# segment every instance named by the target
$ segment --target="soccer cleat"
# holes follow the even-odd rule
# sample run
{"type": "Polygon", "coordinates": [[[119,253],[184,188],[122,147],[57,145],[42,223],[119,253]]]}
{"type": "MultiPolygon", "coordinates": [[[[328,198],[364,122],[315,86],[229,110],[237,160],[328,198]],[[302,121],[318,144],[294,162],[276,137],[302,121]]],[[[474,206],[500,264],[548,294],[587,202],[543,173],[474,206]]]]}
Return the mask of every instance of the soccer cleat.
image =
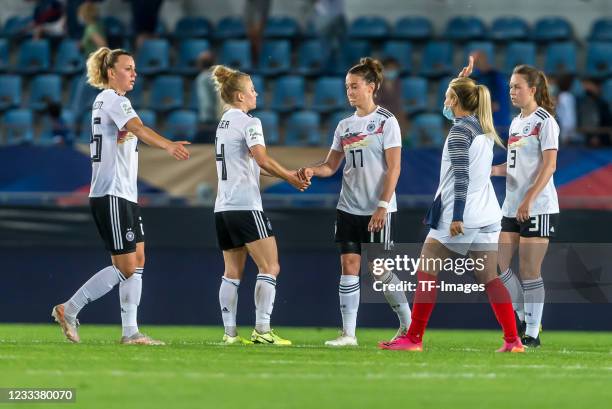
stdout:
{"type": "Polygon", "coordinates": [[[77,329],[79,325],[78,319],[76,319],[72,322],[65,316],[63,303],[53,307],[51,315],[60,326],[62,330],[65,337],[71,342],[76,343],[80,343],[80,338],[77,329]]]}
{"type": "Polygon", "coordinates": [[[516,312],[515,310],[515,319],[517,331],[520,338],[524,337],[526,329],[526,323],[525,321],[521,321],[516,312]]]}
{"type": "Polygon", "coordinates": [[[122,336],[120,342],[121,344],[130,345],[166,345],[163,341],[152,339],[152,338],[141,333],[139,332],[128,337],[126,336],[122,336]]]}
{"type": "Polygon", "coordinates": [[[379,344],[379,349],[390,350],[402,350],[409,351],[422,352],[423,349],[422,342],[413,342],[407,334],[403,334],[394,339],[390,341],[385,343],[379,344]]]}
{"type": "Polygon", "coordinates": [[[253,342],[237,335],[235,336],[230,336],[224,333],[223,338],[223,343],[227,345],[249,345],[253,344],[253,342]]]}
{"type": "Polygon", "coordinates": [[[404,328],[400,327],[397,331],[395,335],[388,341],[381,341],[378,343],[378,347],[382,349],[382,345],[387,344],[394,341],[398,338],[407,334],[407,328],[404,328]]]}
{"type": "Polygon", "coordinates": [[[504,340],[504,343],[502,347],[496,351],[501,353],[505,352],[516,353],[521,353],[525,352],[525,348],[521,342],[520,338],[517,337],[515,341],[511,342],[509,342],[504,340]]]}
{"type": "Polygon", "coordinates": [[[524,335],[521,340],[523,345],[528,348],[536,348],[540,346],[541,344],[539,336],[535,338],[531,337],[532,336],[524,335]]]}
{"type": "Polygon", "coordinates": [[[260,333],[254,329],[251,336],[251,341],[256,344],[267,344],[283,346],[292,345],[291,341],[280,337],[271,330],[265,333],[260,333]]]}
{"type": "Polygon", "coordinates": [[[350,336],[343,333],[339,336],[339,337],[333,340],[326,341],[325,344],[327,346],[337,347],[354,346],[358,346],[357,338],[354,336],[350,336]]]}

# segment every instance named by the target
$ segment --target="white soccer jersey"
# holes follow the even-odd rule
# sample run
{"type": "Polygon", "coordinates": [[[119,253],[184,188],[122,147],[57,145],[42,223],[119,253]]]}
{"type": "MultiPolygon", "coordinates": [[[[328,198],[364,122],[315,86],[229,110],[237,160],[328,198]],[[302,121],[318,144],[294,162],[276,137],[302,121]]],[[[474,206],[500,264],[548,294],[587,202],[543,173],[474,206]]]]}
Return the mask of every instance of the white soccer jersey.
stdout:
{"type": "Polygon", "coordinates": [[[238,210],[254,210],[263,211],[259,186],[260,168],[251,155],[249,148],[256,145],[265,145],[261,123],[259,119],[251,116],[238,109],[229,109],[223,115],[217,128],[215,144],[218,181],[218,188],[214,212],[238,210]]]}
{"type": "MultiPolygon", "coordinates": [[[[518,208],[524,198],[527,191],[535,181],[543,161],[542,151],[553,149],[558,150],[560,129],[555,119],[544,108],[539,108],[530,115],[524,118],[519,115],[514,118],[510,127],[510,133],[508,141],[507,158],[506,196],[503,206],[503,215],[507,217],[515,217],[518,208]]],[[[559,207],[557,194],[552,175],[547,184],[535,199],[530,212],[530,216],[545,214],[552,214],[559,213],[559,207]]]]}
{"type": "MultiPolygon", "coordinates": [[[[375,111],[365,116],[361,117],[356,114],[340,121],[335,132],[333,143],[331,149],[344,153],[345,161],[341,191],[337,209],[356,215],[372,215],[376,210],[383,188],[387,165],[385,155],[385,149],[402,146],[401,133],[397,119],[386,109],[378,107],[375,111]]],[[[397,209],[395,192],[390,200],[387,212],[395,212],[397,209]]]]}
{"type": "Polygon", "coordinates": [[[137,189],[138,158],[138,140],[136,136],[124,130],[124,126],[129,120],[138,116],[125,96],[121,96],[111,89],[107,89],[98,94],[92,106],[92,134],[90,144],[90,152],[92,163],[92,178],[89,197],[99,197],[110,195],[120,197],[132,202],[137,203],[138,194],[137,189]]]}

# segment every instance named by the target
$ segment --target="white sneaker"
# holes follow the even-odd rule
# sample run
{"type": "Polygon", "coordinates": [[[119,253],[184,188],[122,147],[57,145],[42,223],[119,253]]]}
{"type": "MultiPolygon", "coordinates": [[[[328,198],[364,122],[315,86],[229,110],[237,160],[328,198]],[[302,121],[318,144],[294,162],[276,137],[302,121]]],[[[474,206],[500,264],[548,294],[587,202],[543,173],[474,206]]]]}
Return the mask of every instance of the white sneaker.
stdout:
{"type": "Polygon", "coordinates": [[[80,338],[77,329],[79,325],[78,319],[74,319],[72,322],[68,317],[65,316],[63,303],[53,307],[51,315],[60,326],[65,337],[71,342],[76,343],[80,343],[80,338]]]}
{"type": "Polygon", "coordinates": [[[327,346],[337,347],[352,346],[358,346],[357,338],[354,336],[350,336],[346,335],[343,333],[337,338],[333,340],[326,341],[325,344],[327,346]]]}

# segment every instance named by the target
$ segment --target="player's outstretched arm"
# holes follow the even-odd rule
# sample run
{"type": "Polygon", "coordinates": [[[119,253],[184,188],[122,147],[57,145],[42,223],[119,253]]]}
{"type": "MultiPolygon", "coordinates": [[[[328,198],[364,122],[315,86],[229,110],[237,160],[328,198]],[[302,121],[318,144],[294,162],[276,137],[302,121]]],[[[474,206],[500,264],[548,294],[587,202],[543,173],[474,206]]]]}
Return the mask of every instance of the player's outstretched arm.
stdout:
{"type": "Polygon", "coordinates": [[[473,54],[469,56],[469,58],[468,65],[463,68],[460,72],[458,76],[459,77],[468,77],[472,74],[475,56],[474,54],[473,54]]]}
{"type": "Polygon", "coordinates": [[[301,180],[296,173],[288,170],[268,155],[265,146],[261,145],[253,145],[250,149],[252,155],[257,163],[268,175],[278,177],[285,180],[297,189],[303,191],[309,187],[310,181],[301,180]]]}
{"type": "MultiPolygon", "coordinates": [[[[383,184],[383,189],[379,198],[381,202],[389,203],[395,191],[401,171],[401,147],[395,147],[384,150],[387,166],[387,170],[385,173],[383,184]]],[[[375,232],[379,232],[384,227],[387,213],[387,208],[378,206],[376,210],[372,216],[368,225],[368,231],[375,232]]]]}
{"type": "Polygon", "coordinates": [[[169,140],[143,124],[140,118],[136,117],[131,119],[126,123],[125,128],[139,139],[148,145],[166,150],[169,154],[178,160],[188,160],[191,153],[183,146],[191,143],[187,141],[176,141],[174,142],[169,140]]]}
{"type": "Polygon", "coordinates": [[[325,160],[325,161],[319,164],[308,167],[300,168],[297,172],[302,180],[309,180],[313,176],[321,177],[323,178],[332,176],[336,173],[339,168],[344,157],[344,153],[331,148],[325,160]]]}

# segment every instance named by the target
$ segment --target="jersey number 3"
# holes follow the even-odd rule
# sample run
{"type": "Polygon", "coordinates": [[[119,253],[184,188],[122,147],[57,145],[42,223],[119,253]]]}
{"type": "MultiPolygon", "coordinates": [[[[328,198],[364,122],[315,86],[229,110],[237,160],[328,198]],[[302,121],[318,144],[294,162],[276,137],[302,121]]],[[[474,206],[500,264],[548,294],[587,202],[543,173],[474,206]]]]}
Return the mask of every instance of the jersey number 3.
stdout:
{"type": "Polygon", "coordinates": [[[511,168],[511,169],[516,167],[516,157],[517,153],[516,149],[513,149],[509,151],[510,156],[509,160],[510,159],[508,167],[511,168]]]}
{"type": "Polygon", "coordinates": [[[220,151],[217,150],[217,138],[215,138],[215,146],[216,160],[217,162],[221,161],[221,180],[227,180],[227,170],[226,166],[225,155],[224,144],[220,144],[220,151]]]}

